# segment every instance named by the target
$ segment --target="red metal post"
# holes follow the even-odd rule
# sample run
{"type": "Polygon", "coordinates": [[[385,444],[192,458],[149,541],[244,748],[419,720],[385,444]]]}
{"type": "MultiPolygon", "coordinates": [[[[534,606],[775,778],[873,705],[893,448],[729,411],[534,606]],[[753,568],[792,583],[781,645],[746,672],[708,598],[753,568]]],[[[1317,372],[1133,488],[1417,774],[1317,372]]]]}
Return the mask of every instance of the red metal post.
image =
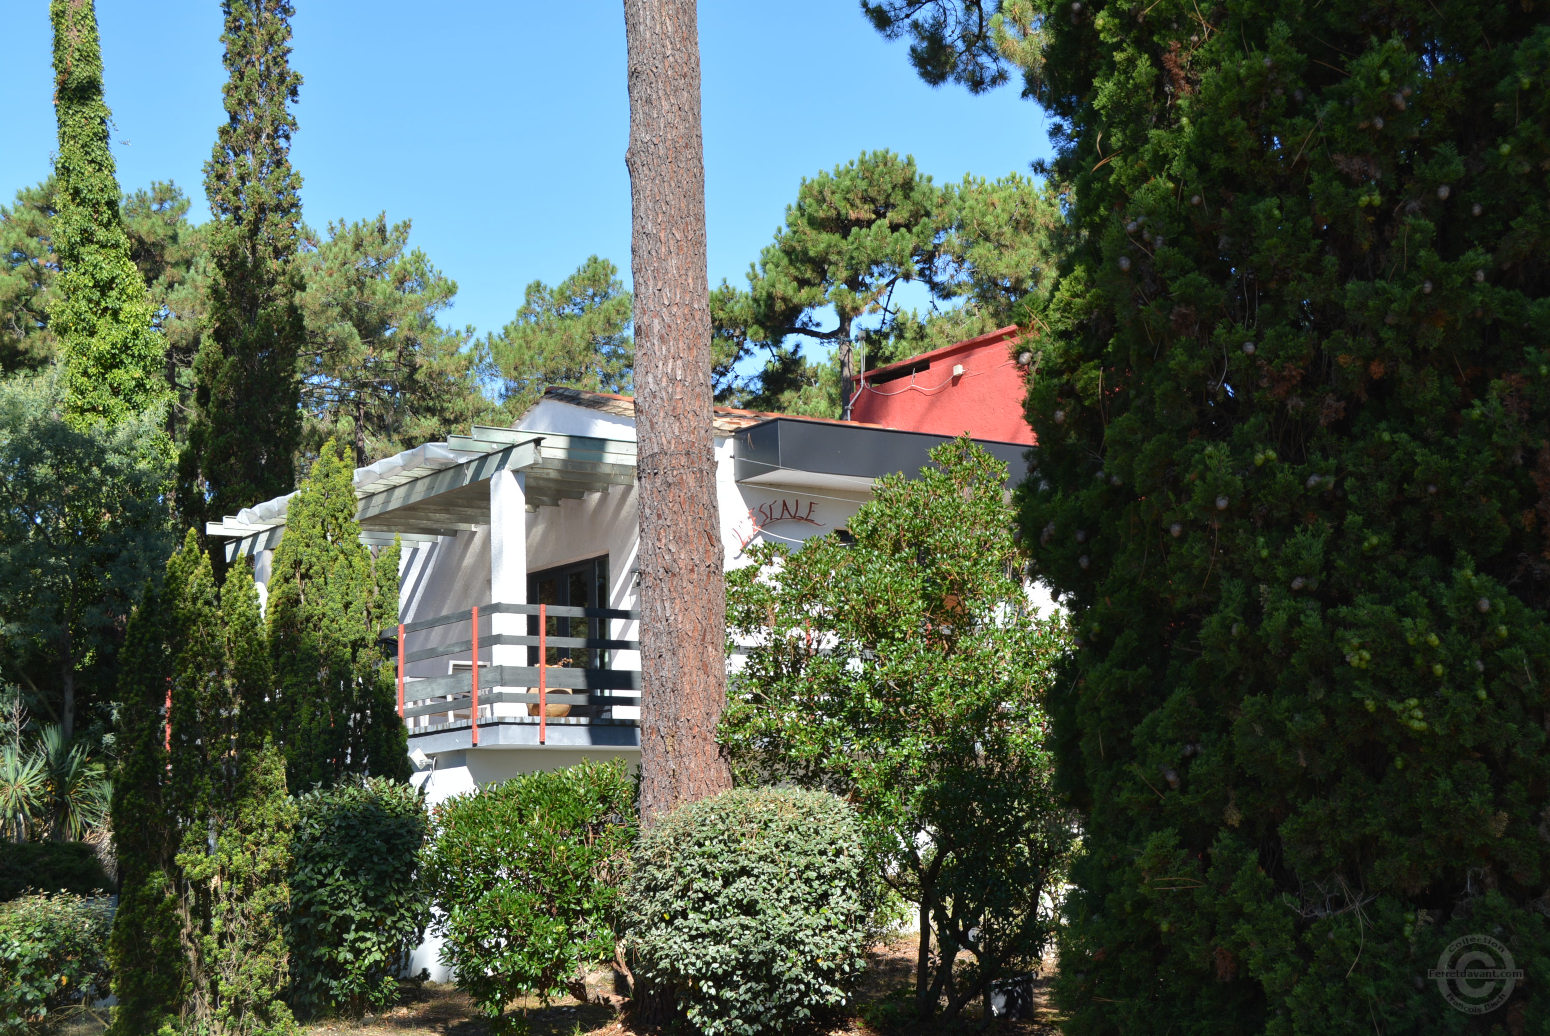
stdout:
{"type": "Polygon", "coordinates": [[[404,712],[404,626],[401,622],[398,626],[397,647],[397,702],[398,714],[402,720],[404,712]]]}
{"type": "Polygon", "coordinates": [[[539,729],[539,741],[541,745],[546,743],[546,725],[547,713],[546,690],[546,605],[541,603],[539,607],[539,644],[538,659],[539,729]]]}
{"type": "Polygon", "coordinates": [[[471,744],[477,747],[479,732],[478,710],[479,674],[478,621],[478,606],[473,606],[472,611],[472,698],[471,721],[471,744]]]}

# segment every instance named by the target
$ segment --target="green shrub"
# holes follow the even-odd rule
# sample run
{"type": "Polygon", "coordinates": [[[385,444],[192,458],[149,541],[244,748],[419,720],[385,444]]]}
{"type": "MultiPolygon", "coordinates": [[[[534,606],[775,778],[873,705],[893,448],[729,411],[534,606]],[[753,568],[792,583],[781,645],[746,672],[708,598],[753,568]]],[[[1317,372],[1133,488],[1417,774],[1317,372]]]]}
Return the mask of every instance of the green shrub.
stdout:
{"type": "Polygon", "coordinates": [[[637,850],[625,897],[631,914],[625,939],[637,983],[661,996],[673,995],[690,1025],[707,1036],[799,1032],[845,1004],[864,962],[867,925],[873,903],[860,824],[852,807],[828,793],[782,788],[735,790],[675,809],[648,833],[637,850]]]}
{"type": "Polygon", "coordinates": [[[916,1015],[954,1019],[1002,978],[1037,969],[1057,924],[1056,896],[1073,847],[1075,825],[1063,797],[1055,792],[1044,701],[1070,640],[1061,619],[1037,615],[1022,578],[1028,558],[1013,536],[1015,515],[1005,498],[1006,466],[965,437],[933,448],[930,464],[913,477],[887,476],[849,521],[850,541],[828,536],[810,539],[795,553],[778,544],[760,544],[746,552],[751,564],[728,575],[728,628],[747,648],[744,668],[735,676],[719,736],[740,775],[770,784],[787,782],[842,794],[857,810],[880,879],[915,910],[919,954],[929,965],[916,970],[916,1015]]]}
{"type": "Polygon", "coordinates": [[[112,884],[93,848],[85,842],[51,842],[29,843],[0,842],[0,901],[11,900],[21,896],[27,889],[54,892],[63,891],[82,896],[111,888],[112,884]]]}
{"type": "Polygon", "coordinates": [[[22,1033],[68,1006],[103,996],[108,988],[107,944],[112,910],[108,899],[54,893],[25,896],[0,905],[0,1034],[22,1033]]]}
{"type": "Polygon", "coordinates": [[[289,880],[291,893],[288,937],[291,953],[292,1006],[302,1016],[336,1011],[356,1015],[386,1006],[397,993],[396,979],[422,935],[430,901],[419,876],[419,858],[430,824],[421,793],[408,785],[383,778],[371,778],[301,795],[289,880]]]}
{"type": "Polygon", "coordinates": [[[635,833],[633,782],[621,761],[604,765],[588,763],[560,771],[529,774],[446,802],[435,809],[436,838],[426,857],[425,877],[439,911],[431,926],[444,941],[441,958],[455,970],[458,983],[488,1016],[499,1021],[504,1004],[516,995],[531,991],[546,999],[564,992],[566,981],[586,964],[613,958],[615,944],[612,920],[619,891],[617,882],[635,833]]]}

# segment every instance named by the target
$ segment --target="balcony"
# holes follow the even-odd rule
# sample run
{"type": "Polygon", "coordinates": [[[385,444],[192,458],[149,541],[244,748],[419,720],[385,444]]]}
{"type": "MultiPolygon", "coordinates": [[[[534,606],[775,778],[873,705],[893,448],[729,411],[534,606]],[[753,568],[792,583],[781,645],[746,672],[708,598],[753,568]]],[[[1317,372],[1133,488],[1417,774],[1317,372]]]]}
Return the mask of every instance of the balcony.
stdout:
{"type": "Polygon", "coordinates": [[[431,754],[467,749],[575,748],[638,749],[640,686],[638,641],[610,636],[614,624],[638,621],[638,611],[534,604],[494,603],[393,627],[381,635],[396,657],[398,711],[408,727],[410,747],[431,754]]]}

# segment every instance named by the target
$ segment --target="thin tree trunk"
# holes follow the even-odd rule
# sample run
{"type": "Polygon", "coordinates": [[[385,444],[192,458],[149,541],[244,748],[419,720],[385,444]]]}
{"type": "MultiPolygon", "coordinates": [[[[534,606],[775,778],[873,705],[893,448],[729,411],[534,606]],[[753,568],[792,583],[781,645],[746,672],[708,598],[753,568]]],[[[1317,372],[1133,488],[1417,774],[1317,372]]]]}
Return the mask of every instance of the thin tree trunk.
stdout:
{"type": "Polygon", "coordinates": [[[930,956],[931,934],[929,897],[922,887],[918,915],[918,935],[916,969],[917,1014],[922,1019],[929,1018],[934,1011],[935,1005],[929,996],[930,984],[930,956]]]}
{"type": "Polygon", "coordinates": [[[698,44],[695,0],[624,0],[631,128],[626,163],[631,177],[640,541],[642,690],[641,820],[647,827],[677,804],[715,794],[731,786],[730,768],[713,736],[725,699],[725,591],[714,474],[711,373],[698,44]]]}
{"type": "Polygon", "coordinates": [[[64,744],[67,748],[74,738],[74,720],[76,697],[73,643],[71,635],[67,629],[64,639],[64,649],[61,667],[61,683],[63,698],[60,719],[61,733],[64,744]]]}

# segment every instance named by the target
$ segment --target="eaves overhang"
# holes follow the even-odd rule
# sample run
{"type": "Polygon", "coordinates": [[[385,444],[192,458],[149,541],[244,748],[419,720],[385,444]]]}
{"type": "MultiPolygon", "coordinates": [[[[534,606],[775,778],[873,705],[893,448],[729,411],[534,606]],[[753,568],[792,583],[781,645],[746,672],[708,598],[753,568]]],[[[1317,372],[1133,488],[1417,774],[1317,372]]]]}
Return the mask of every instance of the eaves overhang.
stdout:
{"type": "MultiPolygon", "coordinates": [[[[451,435],[445,443],[426,444],[355,471],[354,486],[363,542],[390,544],[395,536],[407,542],[432,540],[485,526],[490,522],[489,479],[498,472],[512,470],[523,473],[528,510],[634,483],[637,452],[635,442],[476,425],[469,436],[451,435]]],[[[227,558],[272,549],[282,538],[292,493],[207,524],[207,536],[226,541],[227,558]]]]}

